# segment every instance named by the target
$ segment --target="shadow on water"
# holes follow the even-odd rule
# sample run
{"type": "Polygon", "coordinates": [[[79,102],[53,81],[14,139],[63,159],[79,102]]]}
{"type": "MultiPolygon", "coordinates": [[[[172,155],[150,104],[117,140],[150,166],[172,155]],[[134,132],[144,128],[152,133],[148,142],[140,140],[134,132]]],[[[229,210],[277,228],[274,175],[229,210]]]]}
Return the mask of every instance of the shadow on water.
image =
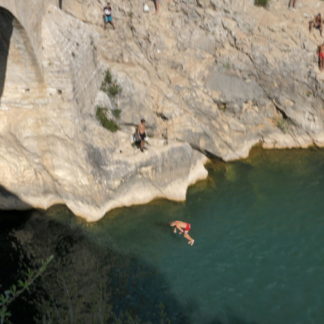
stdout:
{"type": "Polygon", "coordinates": [[[3,93],[6,73],[7,67],[8,53],[9,55],[10,40],[13,30],[13,20],[14,18],[12,14],[4,8],[0,7],[0,99],[3,93]]]}
{"type": "MultiPolygon", "coordinates": [[[[53,255],[54,259],[43,275],[34,282],[29,291],[23,293],[10,307],[11,323],[179,323],[184,324],[198,322],[192,320],[199,308],[194,298],[184,305],[172,294],[170,285],[160,271],[140,258],[122,252],[112,244],[105,247],[98,245],[86,235],[85,228],[65,206],[57,206],[45,211],[36,210],[20,211],[0,211],[0,256],[1,260],[0,275],[0,294],[19,280],[24,280],[26,271],[39,268],[41,261],[53,255]]],[[[215,319],[209,324],[253,324],[233,315],[231,311],[227,310],[227,315],[215,319]]],[[[1,186],[0,196],[20,200],[1,186]]],[[[162,223],[157,222],[156,226],[162,227],[162,223]]]]}
{"type": "MultiPolygon", "coordinates": [[[[0,273],[0,294],[1,294],[22,278],[18,274],[25,272],[32,266],[22,248],[21,244],[14,234],[14,231],[19,228],[30,219],[32,212],[29,205],[21,201],[19,197],[12,193],[2,186],[0,186],[0,200],[2,206],[2,200],[21,207],[28,210],[21,211],[15,210],[16,211],[4,210],[0,211],[0,258],[1,262],[0,273]]],[[[26,317],[27,318],[36,311],[36,308],[32,305],[22,300],[19,306],[19,313],[22,319],[26,317]]],[[[11,304],[14,306],[15,303],[11,304]]]]}
{"type": "Polygon", "coordinates": [[[1,244],[0,251],[2,263],[0,278],[2,284],[1,291],[24,277],[24,272],[29,268],[38,269],[40,261],[54,254],[54,259],[45,272],[33,285],[29,292],[25,293],[14,302],[10,310],[13,314],[10,320],[14,323],[156,323],[190,323],[187,313],[171,293],[167,282],[158,271],[138,258],[117,252],[112,248],[103,248],[90,241],[85,235],[81,226],[71,219],[75,217],[65,208],[58,208],[62,218],[71,218],[70,224],[64,223],[57,219],[50,218],[50,211],[6,212],[1,212],[1,244]]]}
{"type": "Polygon", "coordinates": [[[257,322],[249,320],[244,319],[239,316],[238,316],[229,308],[227,308],[224,318],[225,319],[220,319],[215,317],[214,319],[208,322],[208,324],[257,324],[257,322]]]}

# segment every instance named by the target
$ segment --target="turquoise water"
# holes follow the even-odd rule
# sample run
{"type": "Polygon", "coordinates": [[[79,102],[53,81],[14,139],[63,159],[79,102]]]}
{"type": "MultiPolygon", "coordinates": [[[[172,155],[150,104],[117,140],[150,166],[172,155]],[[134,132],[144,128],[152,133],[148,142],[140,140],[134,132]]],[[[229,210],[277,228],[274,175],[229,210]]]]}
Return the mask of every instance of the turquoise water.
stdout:
{"type": "MultiPolygon", "coordinates": [[[[273,323],[277,324],[292,323],[324,323],[324,150],[263,151],[256,148],[248,160],[226,164],[218,162],[209,165],[210,178],[190,188],[187,201],[183,203],[157,201],[148,205],[115,210],[96,224],[86,224],[58,208],[45,213],[42,219],[49,218],[55,225],[45,225],[37,233],[47,237],[54,237],[54,227],[58,237],[57,242],[74,236],[69,231],[81,231],[92,251],[84,258],[88,260],[82,263],[78,250],[79,240],[69,240],[69,249],[57,243],[46,244],[32,248],[36,256],[36,249],[47,249],[42,256],[56,251],[69,250],[66,254],[59,252],[56,261],[65,255],[64,264],[74,263],[73,277],[89,262],[94,255],[104,263],[113,265],[108,272],[95,272],[101,267],[95,266],[85,273],[93,275],[88,280],[83,272],[75,286],[85,288],[85,283],[110,277],[116,287],[112,288],[114,298],[112,302],[116,310],[130,310],[140,318],[134,322],[147,321],[158,323],[155,306],[161,303],[166,304],[166,313],[173,323],[273,323]],[[196,241],[191,248],[181,236],[173,234],[167,223],[177,218],[192,223],[191,234],[196,241]],[[114,251],[113,257],[97,253],[97,251],[114,251]]],[[[35,221],[32,214],[23,227],[23,231],[35,231],[39,220],[35,221]]],[[[58,279],[50,273],[47,282],[58,279]]]]}
{"type": "Polygon", "coordinates": [[[105,245],[108,239],[120,249],[136,255],[160,270],[165,277],[167,284],[178,301],[186,307],[194,323],[204,323],[218,320],[223,321],[237,319],[241,321],[261,323],[324,323],[324,151],[256,151],[249,160],[226,165],[221,163],[210,167],[210,179],[190,189],[187,202],[183,204],[165,203],[156,203],[146,206],[117,211],[100,222],[90,227],[89,232],[96,235],[101,244],[105,245]],[[166,224],[173,219],[180,219],[192,223],[192,235],[196,241],[194,247],[189,247],[183,238],[172,233],[166,224]]]}

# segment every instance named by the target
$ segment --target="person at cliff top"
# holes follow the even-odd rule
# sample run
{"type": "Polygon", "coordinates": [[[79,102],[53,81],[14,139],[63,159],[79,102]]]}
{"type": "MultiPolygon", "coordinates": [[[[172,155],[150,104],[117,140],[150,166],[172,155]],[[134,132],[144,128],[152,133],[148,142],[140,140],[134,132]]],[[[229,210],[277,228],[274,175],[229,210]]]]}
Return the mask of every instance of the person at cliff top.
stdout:
{"type": "Polygon", "coordinates": [[[139,125],[137,127],[135,135],[136,143],[138,143],[141,151],[142,153],[144,150],[146,134],[145,123],[145,119],[141,119],[141,121],[139,125]]]}
{"type": "Polygon", "coordinates": [[[289,0],[289,4],[288,7],[290,8],[291,7],[295,8],[296,2],[298,0],[289,0]]]}
{"type": "Polygon", "coordinates": [[[319,62],[319,67],[320,71],[323,71],[324,69],[324,42],[322,45],[318,46],[318,50],[319,62]]]}
{"type": "Polygon", "coordinates": [[[321,37],[322,35],[322,31],[323,21],[320,13],[318,13],[309,23],[309,32],[311,32],[313,27],[314,28],[319,29],[321,37]]]}
{"type": "Polygon", "coordinates": [[[177,229],[180,233],[180,234],[184,234],[184,239],[185,237],[188,241],[188,244],[192,246],[193,245],[195,240],[189,235],[189,231],[191,230],[191,224],[181,221],[174,221],[170,223],[171,228],[172,227],[174,227],[174,233],[177,233],[177,229]]]}
{"type": "Polygon", "coordinates": [[[103,17],[104,21],[104,28],[105,30],[108,23],[112,25],[113,29],[115,29],[114,22],[113,24],[112,17],[112,9],[110,3],[106,3],[108,4],[104,7],[103,11],[104,13],[103,17]]]}

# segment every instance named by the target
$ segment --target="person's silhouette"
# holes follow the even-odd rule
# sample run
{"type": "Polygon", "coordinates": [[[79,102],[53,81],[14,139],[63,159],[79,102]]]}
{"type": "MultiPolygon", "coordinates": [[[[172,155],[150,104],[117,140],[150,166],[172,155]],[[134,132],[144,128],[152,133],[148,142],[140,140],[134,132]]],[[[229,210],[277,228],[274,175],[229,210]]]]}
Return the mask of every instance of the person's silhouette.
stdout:
{"type": "Polygon", "coordinates": [[[288,8],[289,7],[290,8],[291,7],[295,8],[296,2],[298,0],[289,0],[288,8]]]}

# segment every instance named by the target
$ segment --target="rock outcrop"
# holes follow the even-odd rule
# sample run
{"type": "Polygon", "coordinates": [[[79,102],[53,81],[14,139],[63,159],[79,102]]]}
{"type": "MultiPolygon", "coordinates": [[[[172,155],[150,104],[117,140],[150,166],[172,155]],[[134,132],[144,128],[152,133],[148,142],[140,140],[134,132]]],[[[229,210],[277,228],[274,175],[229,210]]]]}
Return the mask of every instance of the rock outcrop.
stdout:
{"type": "MultiPolygon", "coordinates": [[[[267,148],[307,147],[311,145],[324,146],[324,110],[323,73],[318,72],[316,48],[323,40],[315,29],[310,35],[307,28],[308,20],[319,11],[324,12],[324,3],[314,0],[299,3],[297,10],[290,10],[280,0],[271,0],[269,8],[255,7],[252,0],[164,0],[159,14],[155,15],[152,3],[148,2],[152,12],[144,13],[142,0],[124,0],[112,4],[116,30],[102,28],[102,8],[105,1],[51,0],[18,1],[0,0],[1,51],[0,58],[0,163],[1,169],[0,184],[27,204],[44,208],[56,203],[65,203],[77,214],[89,221],[96,221],[112,208],[147,202],[158,197],[179,200],[185,199],[187,187],[208,174],[203,165],[209,157],[217,157],[226,161],[247,157],[252,146],[259,143],[267,148]],[[149,149],[143,154],[130,145],[130,137],[141,116],[148,121],[150,140],[149,149]],[[95,117],[97,105],[107,110],[107,114],[121,129],[116,133],[112,133],[101,127],[95,117]],[[122,92],[110,97],[99,89],[107,69],[122,92]]],[[[0,198],[0,208],[25,208],[26,204],[19,204],[7,194],[0,198]]]]}

